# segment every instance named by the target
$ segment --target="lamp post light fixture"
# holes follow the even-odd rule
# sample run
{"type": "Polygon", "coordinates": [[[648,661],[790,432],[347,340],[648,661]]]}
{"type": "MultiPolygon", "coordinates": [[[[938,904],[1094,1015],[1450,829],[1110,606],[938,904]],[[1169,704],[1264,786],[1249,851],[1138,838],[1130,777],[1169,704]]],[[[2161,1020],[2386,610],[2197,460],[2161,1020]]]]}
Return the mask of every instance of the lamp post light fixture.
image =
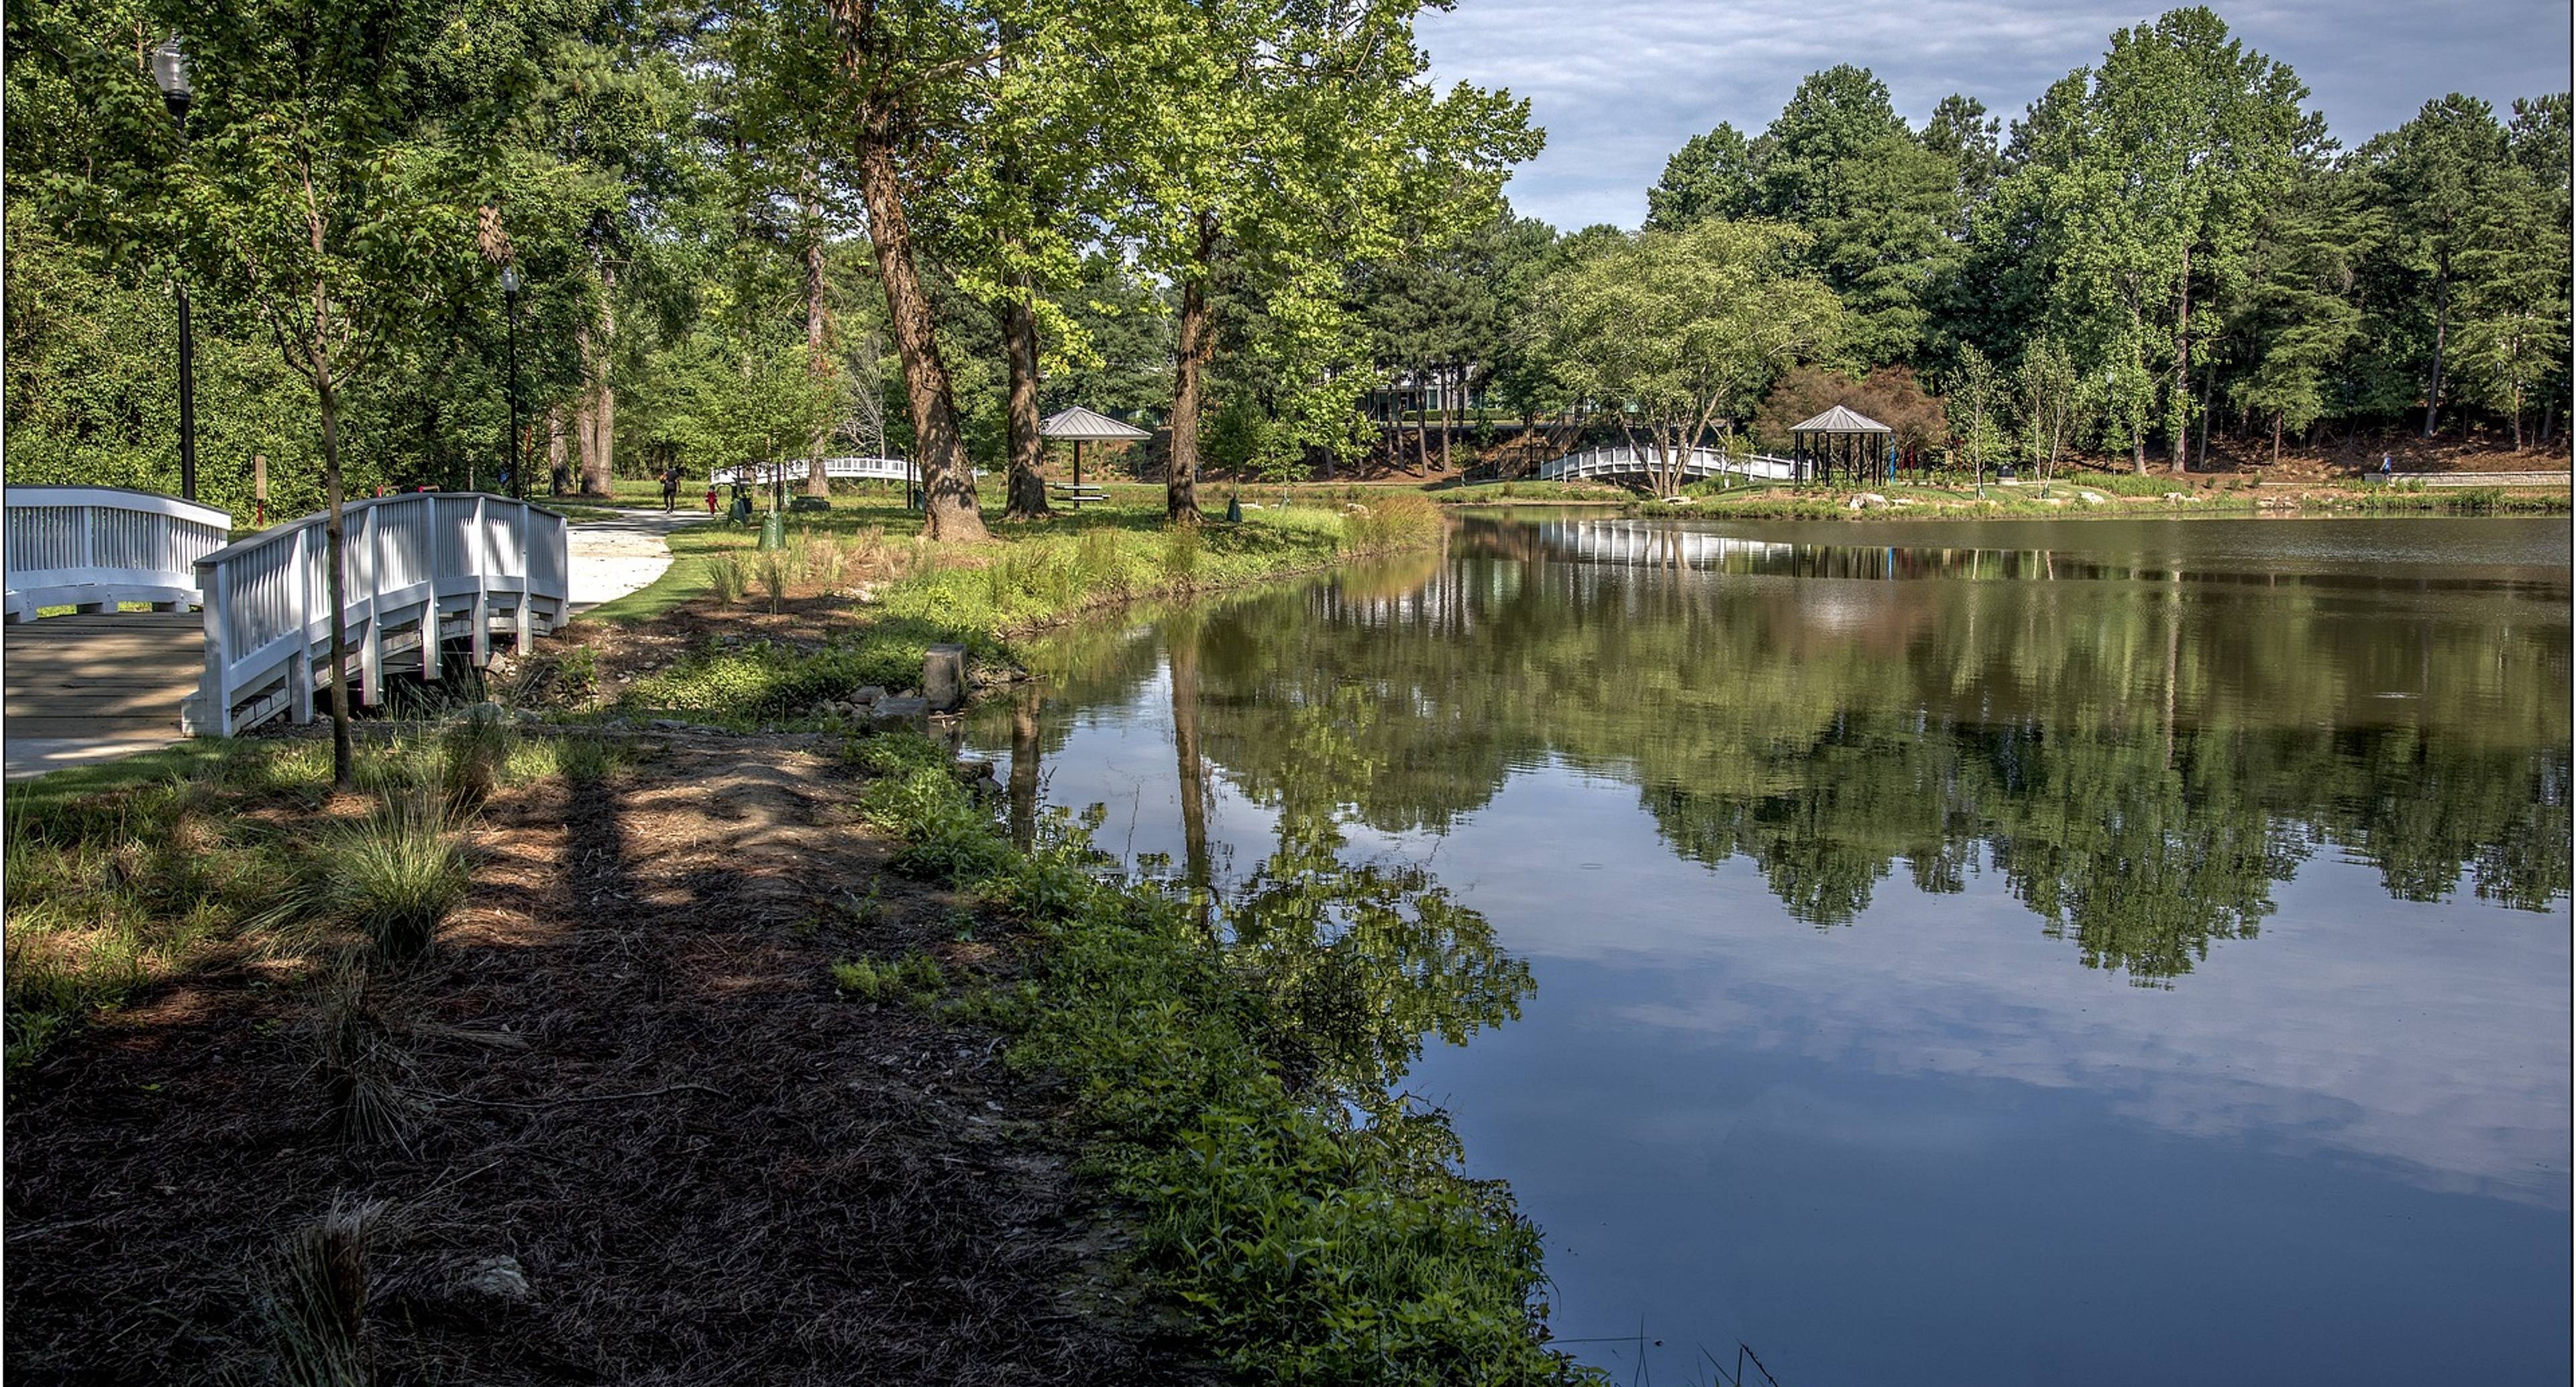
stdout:
{"type": "Polygon", "coordinates": [[[504,293],[507,334],[508,385],[507,389],[508,425],[505,472],[505,482],[517,498],[525,500],[526,484],[519,454],[520,424],[518,369],[516,355],[516,304],[523,283],[514,265],[505,263],[501,270],[500,284],[504,293]]]}
{"type": "MultiPolygon", "coordinates": [[[[178,319],[178,357],[180,485],[182,499],[197,500],[193,399],[193,350],[190,307],[183,279],[174,286],[178,319]]],[[[149,57],[153,76],[178,127],[183,146],[186,138],[186,116],[193,99],[188,57],[175,34],[154,49],[149,57]]]]}

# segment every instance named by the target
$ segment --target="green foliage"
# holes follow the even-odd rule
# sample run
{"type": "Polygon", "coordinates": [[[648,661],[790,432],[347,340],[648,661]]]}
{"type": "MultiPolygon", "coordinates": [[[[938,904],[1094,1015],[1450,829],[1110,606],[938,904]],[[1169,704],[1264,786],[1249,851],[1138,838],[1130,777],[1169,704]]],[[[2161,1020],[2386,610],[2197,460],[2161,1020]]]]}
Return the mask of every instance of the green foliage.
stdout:
{"type": "Polygon", "coordinates": [[[1233,1372],[1281,1380],[1540,1383],[1584,1377],[1543,1345],[1539,1238],[1499,1186],[1458,1176],[1455,1141],[1437,1115],[1391,1107],[1363,1126],[1293,1095],[1267,1057],[1270,1004],[1244,985],[1172,896],[1099,880],[1087,835],[1063,828],[1033,856],[1012,852],[950,773],[925,769],[869,787],[868,809],[918,849],[924,835],[949,842],[942,857],[973,856],[996,898],[1019,910],[1044,942],[1038,976],[987,1006],[987,1015],[1017,1031],[1013,1063],[1054,1073],[1070,1085],[1105,1169],[1122,1194],[1150,1210],[1139,1265],[1188,1316],[1194,1332],[1233,1372]],[[953,841],[979,824],[986,848],[962,855],[953,841]]]}
{"type": "Polygon", "coordinates": [[[1198,527],[1190,525],[1176,526],[1166,537],[1160,559],[1162,572],[1166,585],[1178,591],[1188,591],[1196,585],[1204,545],[1198,527]]]}
{"type": "Polygon", "coordinates": [[[1783,369],[1834,340],[1842,325],[1842,307],[1830,288],[1801,273],[1796,260],[1810,239],[1796,230],[1767,223],[1710,220],[1681,230],[1602,239],[1544,281],[1539,291],[1538,320],[1563,384],[1575,396],[1624,409],[1620,425],[1632,445],[1657,457],[1657,492],[1672,495],[1681,484],[1680,461],[1691,447],[1709,445],[1723,420],[1742,418],[1783,369]]]}
{"type": "Polygon", "coordinates": [[[893,861],[897,870],[956,886],[968,885],[996,875],[1007,861],[1008,844],[995,835],[989,818],[971,802],[947,767],[931,767],[882,776],[870,782],[861,797],[862,808],[874,819],[899,833],[905,845],[893,861]]]}
{"type": "MultiPolygon", "coordinates": [[[[763,638],[734,646],[712,645],[693,651],[671,666],[629,685],[619,705],[632,711],[679,710],[757,719],[793,716],[869,685],[900,689],[917,685],[927,648],[959,633],[900,618],[879,622],[858,633],[809,650],[763,638]]],[[[976,645],[988,655],[995,647],[986,639],[976,645]]]]}
{"type": "Polygon", "coordinates": [[[926,954],[914,952],[890,963],[864,959],[835,961],[828,969],[834,988],[841,993],[867,1002],[900,1002],[925,1011],[935,1007],[948,983],[937,960],[926,954]]]}
{"type": "Polygon", "coordinates": [[[844,759],[874,776],[903,777],[917,771],[946,768],[954,758],[945,744],[911,731],[885,731],[870,736],[853,739],[845,749],[844,759]]]}
{"type": "Polygon", "coordinates": [[[7,790],[5,980],[7,1062],[14,1073],[96,1010],[115,1006],[135,988],[191,964],[276,908],[303,871],[304,836],[285,834],[243,811],[270,807],[299,818],[316,808],[330,772],[326,747],[318,758],[313,744],[206,742],[11,784],[7,790]]]}

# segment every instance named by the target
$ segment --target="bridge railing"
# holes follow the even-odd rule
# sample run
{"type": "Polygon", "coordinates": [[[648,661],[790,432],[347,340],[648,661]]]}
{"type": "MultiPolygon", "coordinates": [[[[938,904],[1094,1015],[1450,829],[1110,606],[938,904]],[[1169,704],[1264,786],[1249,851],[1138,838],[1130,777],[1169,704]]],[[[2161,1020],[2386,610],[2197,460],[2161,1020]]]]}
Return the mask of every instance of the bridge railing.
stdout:
{"type": "MultiPolygon", "coordinates": [[[[1623,446],[1588,450],[1541,463],[1536,473],[1539,480],[1571,480],[1598,477],[1638,477],[1651,475],[1658,466],[1654,453],[1623,446]]],[[[1681,473],[1686,479],[1725,476],[1758,477],[1771,480],[1794,480],[1797,466],[1793,459],[1758,453],[1729,453],[1718,449],[1697,448],[1682,461],[1681,473]]]]}
{"type": "Polygon", "coordinates": [[[2570,483],[2570,472],[2554,471],[2454,472],[2450,473],[2398,472],[2384,474],[2373,471],[2364,473],[2365,480],[2392,484],[2412,482],[2427,487],[2456,487],[2465,488],[2488,487],[2567,487],[2570,483]]]}
{"type": "MultiPolygon", "coordinates": [[[[367,704],[379,701],[386,655],[416,649],[423,677],[436,678],[442,639],[467,636],[475,665],[487,663],[495,621],[524,653],[531,638],[560,626],[568,611],[569,534],[563,515],[522,501],[476,493],[415,493],[349,503],[345,508],[344,628],[367,704]]],[[[198,694],[182,714],[193,732],[226,736],[284,712],[300,723],[312,719],[319,663],[327,673],[331,630],[325,515],[316,515],[208,553],[194,564],[205,617],[205,661],[198,694]]]]}
{"type": "MultiPolygon", "coordinates": [[[[865,479],[903,481],[914,477],[913,464],[901,457],[836,457],[824,459],[827,477],[837,480],[865,479]]],[[[809,476],[809,463],[802,458],[779,464],[737,464],[713,468],[709,484],[728,485],[738,481],[749,484],[767,483],[782,475],[791,486],[809,476]]]]}
{"type": "Polygon", "coordinates": [[[199,602],[195,563],[227,544],[231,517],[226,511],[154,493],[111,487],[73,486],[12,486],[5,488],[5,619],[12,622],[33,618],[41,607],[71,606],[78,611],[111,611],[122,602],[142,602],[166,610],[199,602]]]}

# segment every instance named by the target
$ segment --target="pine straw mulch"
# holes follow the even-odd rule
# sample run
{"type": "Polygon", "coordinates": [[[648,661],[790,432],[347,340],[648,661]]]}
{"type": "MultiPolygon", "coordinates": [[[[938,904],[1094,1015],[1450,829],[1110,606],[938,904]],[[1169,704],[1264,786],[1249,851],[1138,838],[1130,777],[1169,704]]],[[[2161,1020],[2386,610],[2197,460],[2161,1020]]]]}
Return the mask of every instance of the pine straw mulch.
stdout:
{"type": "Polygon", "coordinates": [[[812,745],[695,735],[642,742],[640,761],[590,788],[551,782],[495,795],[471,831],[476,883],[428,960],[373,986],[364,1009],[392,1050],[386,1069],[413,1110],[404,1141],[342,1141],[316,1065],[322,989],[246,960],[184,977],[64,1045],[11,1085],[6,1122],[6,1370],[15,1383],[262,1380],[275,1344],[255,1291],[286,1237],[349,1201],[380,1202],[367,1243],[362,1343],[377,1383],[1140,1382],[1196,1377],[1105,1271],[1117,1236],[1089,1213],[1097,1193],[1067,1171],[1053,1097],[999,1063],[999,1038],[904,1007],[843,1000],[826,973],[833,959],[929,950],[953,966],[1008,967],[989,942],[960,942],[949,895],[880,872],[890,847],[851,820],[851,780],[812,745]],[[511,1257],[525,1290],[492,1268],[511,1257]]]}

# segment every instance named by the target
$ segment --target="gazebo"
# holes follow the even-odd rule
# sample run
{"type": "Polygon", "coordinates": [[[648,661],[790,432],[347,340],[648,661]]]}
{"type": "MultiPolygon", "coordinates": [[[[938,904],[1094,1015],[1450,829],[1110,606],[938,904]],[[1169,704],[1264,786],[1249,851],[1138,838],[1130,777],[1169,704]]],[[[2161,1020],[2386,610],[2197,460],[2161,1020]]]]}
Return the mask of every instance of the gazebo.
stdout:
{"type": "Polygon", "coordinates": [[[1837,460],[1848,466],[1855,481],[1883,474],[1886,446],[1894,433],[1889,427],[1838,404],[1789,430],[1800,479],[1830,480],[1837,460]]]}
{"type": "Polygon", "coordinates": [[[1151,438],[1150,433],[1078,405],[1066,409],[1043,420],[1040,429],[1041,438],[1069,441],[1073,444],[1073,484],[1078,487],[1082,484],[1082,447],[1085,442],[1140,441],[1151,438]]]}

